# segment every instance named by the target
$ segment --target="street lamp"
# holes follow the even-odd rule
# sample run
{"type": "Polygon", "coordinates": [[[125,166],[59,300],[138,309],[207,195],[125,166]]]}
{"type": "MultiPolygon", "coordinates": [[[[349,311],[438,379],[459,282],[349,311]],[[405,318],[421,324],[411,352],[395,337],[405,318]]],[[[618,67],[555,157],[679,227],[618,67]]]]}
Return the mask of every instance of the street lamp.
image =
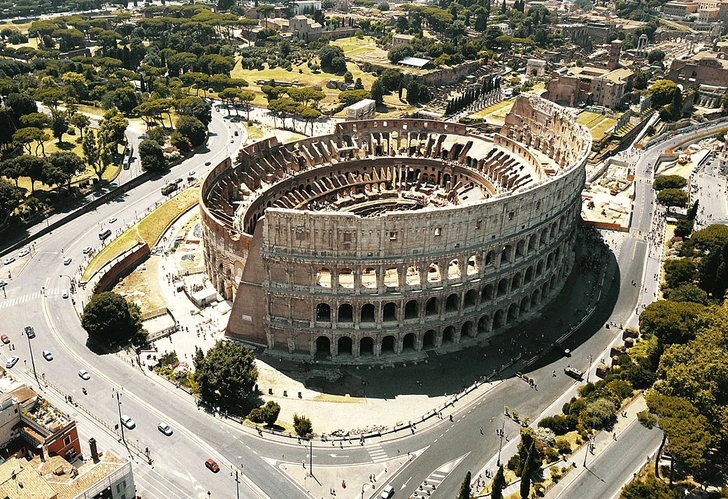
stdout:
{"type": "Polygon", "coordinates": [[[589,354],[588,358],[589,360],[589,362],[587,370],[587,375],[586,382],[588,385],[589,381],[590,372],[592,361],[592,354],[589,354]]]}
{"type": "Polygon", "coordinates": [[[124,425],[122,422],[121,404],[122,404],[120,399],[121,395],[119,391],[112,388],[112,391],[115,392],[116,397],[117,401],[118,410],[119,418],[119,424],[121,431],[121,436],[122,440],[126,445],[124,429],[124,425]]]}
{"type": "Polygon", "coordinates": [[[498,455],[497,462],[497,466],[500,467],[501,465],[501,458],[502,444],[504,436],[505,417],[503,417],[502,420],[502,427],[500,430],[499,435],[500,439],[498,455]]]}
{"type": "Polygon", "coordinates": [[[29,346],[30,355],[34,376],[40,387],[40,382],[38,378],[32,349],[31,337],[35,337],[34,330],[31,326],[27,326],[25,331],[29,346]]]}

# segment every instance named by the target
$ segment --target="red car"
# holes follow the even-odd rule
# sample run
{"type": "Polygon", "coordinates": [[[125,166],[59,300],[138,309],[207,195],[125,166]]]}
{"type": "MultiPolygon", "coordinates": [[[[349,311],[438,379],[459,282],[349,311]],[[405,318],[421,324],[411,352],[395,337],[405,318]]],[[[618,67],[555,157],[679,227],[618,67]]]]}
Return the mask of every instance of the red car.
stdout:
{"type": "Polygon", "coordinates": [[[0,337],[0,339],[4,344],[8,344],[10,343],[10,339],[9,338],[6,334],[2,334],[0,337]]]}
{"type": "Polygon", "coordinates": [[[205,461],[205,466],[211,471],[215,473],[219,473],[220,469],[217,463],[212,459],[209,459],[205,461]]]}

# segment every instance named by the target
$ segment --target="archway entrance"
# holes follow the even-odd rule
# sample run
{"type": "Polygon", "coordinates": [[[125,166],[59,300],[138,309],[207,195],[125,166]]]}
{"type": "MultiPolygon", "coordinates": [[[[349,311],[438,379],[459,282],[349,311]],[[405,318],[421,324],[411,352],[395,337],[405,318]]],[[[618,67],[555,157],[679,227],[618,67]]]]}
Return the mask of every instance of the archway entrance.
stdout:
{"type": "Polygon", "coordinates": [[[391,336],[387,336],[382,339],[382,343],[381,352],[384,353],[394,353],[395,341],[395,337],[390,335],[391,336]]]}
{"type": "Polygon", "coordinates": [[[403,350],[414,350],[415,348],[415,334],[413,333],[409,333],[404,336],[403,341],[403,350]]]}
{"type": "Polygon", "coordinates": [[[316,357],[326,357],[331,355],[331,343],[329,338],[324,336],[319,336],[316,341],[316,357]]]}
{"type": "Polygon", "coordinates": [[[341,337],[338,341],[338,355],[352,355],[352,341],[350,337],[341,337]]]}
{"type": "Polygon", "coordinates": [[[432,349],[435,347],[434,342],[435,331],[433,330],[429,330],[424,334],[423,339],[423,349],[432,349]]]}
{"type": "Polygon", "coordinates": [[[373,355],[374,345],[374,340],[370,337],[365,337],[360,340],[360,356],[373,355]]]}

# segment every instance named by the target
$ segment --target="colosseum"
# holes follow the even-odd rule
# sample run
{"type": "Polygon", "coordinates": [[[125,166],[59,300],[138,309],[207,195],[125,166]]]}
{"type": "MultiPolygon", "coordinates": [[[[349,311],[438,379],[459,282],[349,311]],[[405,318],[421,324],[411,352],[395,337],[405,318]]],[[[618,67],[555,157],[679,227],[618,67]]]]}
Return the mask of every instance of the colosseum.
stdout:
{"type": "Polygon", "coordinates": [[[573,266],[587,156],[591,146],[589,130],[577,124],[571,112],[535,96],[519,96],[499,133],[486,135],[455,123],[409,119],[379,119],[337,123],[334,133],[280,145],[274,137],[246,146],[234,164],[228,159],[216,167],[203,182],[201,197],[206,266],[210,279],[222,296],[234,302],[225,335],[272,349],[295,358],[324,359],[339,363],[376,363],[425,356],[428,349],[444,351],[482,342],[532,315],[557,295],[573,266]]]}

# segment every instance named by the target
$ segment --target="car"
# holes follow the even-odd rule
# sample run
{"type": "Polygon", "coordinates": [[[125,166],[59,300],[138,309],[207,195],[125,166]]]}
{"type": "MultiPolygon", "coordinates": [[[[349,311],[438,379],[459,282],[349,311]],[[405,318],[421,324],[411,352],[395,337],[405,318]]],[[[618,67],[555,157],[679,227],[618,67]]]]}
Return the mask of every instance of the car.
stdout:
{"type": "Polygon", "coordinates": [[[109,219],[108,223],[113,224],[111,223],[115,223],[118,219],[115,217],[113,217],[109,219]]]}
{"type": "Polygon", "coordinates": [[[568,367],[564,369],[565,374],[566,374],[571,377],[578,380],[582,380],[584,373],[581,371],[572,367],[568,367]]]}
{"type": "Polygon", "coordinates": [[[62,297],[63,299],[67,299],[69,296],[68,290],[64,289],[63,291],[62,289],[62,297]]]}
{"type": "Polygon", "coordinates": [[[211,164],[210,160],[209,162],[208,160],[206,163],[205,161],[205,166],[210,166],[211,164]]]}
{"type": "Polygon", "coordinates": [[[72,262],[72,258],[70,257],[68,257],[64,259],[63,263],[67,266],[72,262]]]}
{"type": "Polygon", "coordinates": [[[31,326],[26,326],[24,329],[25,333],[28,337],[28,338],[32,339],[36,337],[36,334],[33,327],[31,326]]]}
{"type": "Polygon", "coordinates": [[[157,427],[159,431],[168,436],[172,436],[173,432],[172,428],[166,423],[162,422],[160,422],[157,427]]]}
{"type": "Polygon", "coordinates": [[[381,494],[381,499],[389,499],[393,496],[395,491],[392,485],[387,485],[383,490],[381,494]]]}
{"type": "Polygon", "coordinates": [[[121,422],[126,428],[130,429],[134,429],[136,426],[135,422],[133,420],[130,416],[124,414],[124,415],[121,416],[121,422]]]}
{"type": "Polygon", "coordinates": [[[181,177],[180,177],[175,180],[176,185],[177,184],[182,184],[184,181],[185,180],[181,177]]]}
{"type": "Polygon", "coordinates": [[[21,258],[30,254],[30,249],[28,248],[24,248],[26,249],[21,250],[18,255],[18,258],[21,258]]]}
{"type": "Polygon", "coordinates": [[[6,334],[2,334],[0,337],[0,339],[4,344],[8,344],[10,343],[10,339],[9,338],[6,334]]]}
{"type": "Polygon", "coordinates": [[[82,251],[84,255],[91,253],[93,250],[93,248],[89,246],[85,246],[82,251]]]}
{"type": "Polygon", "coordinates": [[[11,357],[6,361],[6,368],[11,368],[19,361],[19,357],[15,356],[11,357]]]}
{"type": "Polygon", "coordinates": [[[207,459],[205,462],[205,466],[211,471],[214,473],[219,473],[220,469],[217,463],[212,459],[207,459]]]}
{"type": "Polygon", "coordinates": [[[47,361],[51,361],[53,360],[53,356],[51,352],[47,350],[43,350],[42,355],[47,361]]]}
{"type": "Polygon", "coordinates": [[[89,380],[90,378],[90,374],[84,369],[80,369],[78,373],[79,376],[84,380],[89,380]]]}
{"type": "Polygon", "coordinates": [[[14,257],[10,257],[3,260],[3,264],[5,265],[9,265],[14,262],[15,262],[16,258],[14,257]]]}
{"type": "Polygon", "coordinates": [[[234,139],[232,139],[231,138],[230,143],[234,143],[234,139]]]}

